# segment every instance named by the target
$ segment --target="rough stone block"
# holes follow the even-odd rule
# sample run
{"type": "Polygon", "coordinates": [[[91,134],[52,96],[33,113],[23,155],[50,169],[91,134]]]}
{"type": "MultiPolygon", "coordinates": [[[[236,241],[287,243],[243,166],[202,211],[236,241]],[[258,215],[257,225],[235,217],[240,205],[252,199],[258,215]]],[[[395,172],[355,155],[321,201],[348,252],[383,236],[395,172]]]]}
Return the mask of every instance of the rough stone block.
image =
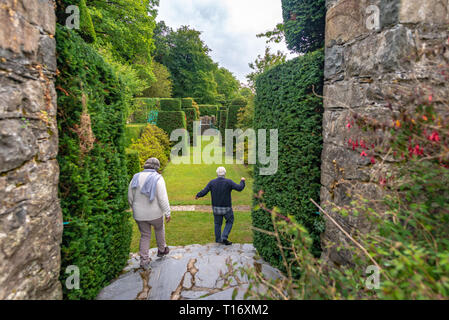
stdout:
{"type": "Polygon", "coordinates": [[[402,23],[409,23],[413,24],[424,23],[441,25],[445,25],[449,23],[449,0],[427,0],[423,1],[411,0],[401,0],[399,14],[399,21],[402,23]]]}

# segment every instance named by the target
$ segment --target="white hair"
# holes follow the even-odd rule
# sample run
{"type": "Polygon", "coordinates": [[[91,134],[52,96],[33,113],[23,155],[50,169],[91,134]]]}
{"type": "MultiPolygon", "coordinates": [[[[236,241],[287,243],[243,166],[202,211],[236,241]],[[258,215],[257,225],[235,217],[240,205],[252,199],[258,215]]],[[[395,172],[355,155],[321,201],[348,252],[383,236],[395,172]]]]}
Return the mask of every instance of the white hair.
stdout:
{"type": "Polygon", "coordinates": [[[218,177],[224,177],[226,174],[226,169],[223,167],[218,167],[216,172],[218,177]]]}

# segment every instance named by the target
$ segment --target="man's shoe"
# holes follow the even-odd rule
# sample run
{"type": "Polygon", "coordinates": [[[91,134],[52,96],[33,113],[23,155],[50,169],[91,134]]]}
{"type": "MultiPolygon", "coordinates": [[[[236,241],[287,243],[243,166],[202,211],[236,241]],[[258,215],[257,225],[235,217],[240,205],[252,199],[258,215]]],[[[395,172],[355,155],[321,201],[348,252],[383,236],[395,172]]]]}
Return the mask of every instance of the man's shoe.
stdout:
{"type": "Polygon", "coordinates": [[[228,246],[233,244],[231,243],[233,242],[231,242],[227,240],[223,240],[222,243],[228,246]]]}
{"type": "Polygon", "coordinates": [[[158,257],[162,257],[168,254],[169,252],[169,248],[167,247],[166,246],[164,252],[162,252],[158,250],[158,254],[157,255],[158,257]]]}

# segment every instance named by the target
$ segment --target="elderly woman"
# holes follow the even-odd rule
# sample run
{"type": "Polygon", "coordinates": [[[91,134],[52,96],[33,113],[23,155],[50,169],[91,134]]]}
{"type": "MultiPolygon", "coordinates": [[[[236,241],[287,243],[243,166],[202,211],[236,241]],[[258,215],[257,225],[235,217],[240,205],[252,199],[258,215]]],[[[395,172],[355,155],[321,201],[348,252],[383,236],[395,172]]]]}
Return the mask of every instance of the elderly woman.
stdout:
{"type": "Polygon", "coordinates": [[[164,179],[157,171],[160,167],[160,161],[156,158],[151,158],[146,161],[143,171],[135,174],[129,186],[128,193],[128,202],[133,211],[133,216],[137,224],[141,234],[140,243],[140,266],[148,270],[150,261],[149,256],[149,250],[151,235],[151,227],[154,226],[156,240],[158,248],[158,252],[157,256],[161,257],[169,253],[169,249],[166,245],[165,238],[164,215],[167,223],[170,221],[170,207],[164,179]]]}

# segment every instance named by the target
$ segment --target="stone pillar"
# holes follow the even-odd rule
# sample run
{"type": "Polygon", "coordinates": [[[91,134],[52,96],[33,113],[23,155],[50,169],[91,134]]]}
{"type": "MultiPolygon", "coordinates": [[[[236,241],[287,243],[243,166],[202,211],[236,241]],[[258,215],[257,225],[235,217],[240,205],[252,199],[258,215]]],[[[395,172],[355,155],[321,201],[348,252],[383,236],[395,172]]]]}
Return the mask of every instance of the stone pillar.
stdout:
{"type": "Polygon", "coordinates": [[[55,2],[50,0],[0,0],[0,203],[0,299],[62,299],[61,285],[59,281],[60,259],[60,245],[62,233],[62,216],[57,193],[59,170],[56,158],[58,149],[58,133],[56,121],[56,94],[54,86],[54,78],[56,73],[55,12],[55,2]]]}
{"type": "MultiPolygon", "coordinates": [[[[356,190],[368,199],[383,199],[383,190],[370,179],[371,173],[378,168],[372,165],[369,158],[360,156],[360,152],[355,151],[344,141],[354,135],[345,128],[351,116],[349,109],[380,120],[390,113],[387,107],[387,100],[393,104],[400,99],[399,90],[411,90],[416,87],[416,80],[425,85],[432,85],[428,81],[431,70],[429,60],[423,59],[418,61],[409,58],[421,51],[434,45],[443,43],[448,40],[449,12],[449,0],[327,0],[326,43],[323,134],[324,142],[322,157],[322,180],[321,201],[324,207],[332,202],[340,206],[349,206],[351,201],[350,190],[356,190]],[[376,29],[370,28],[376,20],[380,23],[376,29]]],[[[344,245],[349,241],[330,221],[326,221],[326,230],[322,237],[324,259],[339,264],[351,262],[351,253],[345,250],[325,249],[328,244],[344,245]]],[[[352,217],[342,218],[335,214],[335,218],[350,232],[355,229],[367,232],[370,227],[363,217],[352,217]]]]}

